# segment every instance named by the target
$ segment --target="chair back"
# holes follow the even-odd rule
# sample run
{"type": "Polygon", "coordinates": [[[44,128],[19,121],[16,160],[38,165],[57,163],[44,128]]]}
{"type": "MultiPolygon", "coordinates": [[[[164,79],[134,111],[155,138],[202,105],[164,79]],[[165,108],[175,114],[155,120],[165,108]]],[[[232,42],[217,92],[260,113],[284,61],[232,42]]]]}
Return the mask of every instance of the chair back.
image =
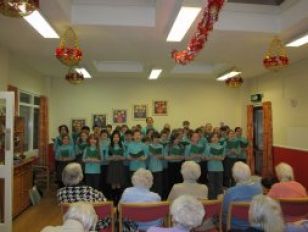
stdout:
{"type": "Polygon", "coordinates": [[[206,213],[205,214],[204,220],[208,220],[210,219],[217,218],[218,220],[217,225],[219,225],[215,228],[207,229],[206,230],[202,228],[202,226],[196,228],[192,231],[204,232],[202,231],[222,231],[222,199],[220,200],[201,200],[202,203],[204,207],[206,213]]]}
{"type": "Polygon", "coordinates": [[[249,212],[250,202],[231,202],[230,206],[229,207],[227,219],[227,223],[226,230],[229,231],[231,230],[232,220],[234,218],[241,220],[247,221],[247,222],[249,221],[248,210],[249,212]]]}
{"type": "Polygon", "coordinates": [[[168,227],[170,226],[169,207],[169,202],[165,201],[161,201],[163,202],[154,202],[132,203],[120,203],[118,207],[119,213],[119,231],[123,231],[123,220],[126,219],[134,221],[142,222],[153,221],[159,219],[165,219],[166,225],[168,227]]]}
{"type": "Polygon", "coordinates": [[[304,198],[288,198],[278,199],[278,202],[279,200],[281,206],[282,212],[285,222],[292,222],[304,219],[308,219],[308,197],[304,198]]]}
{"type": "MultiPolygon", "coordinates": [[[[111,223],[110,226],[104,229],[101,229],[100,232],[114,232],[114,213],[113,202],[112,201],[108,201],[104,202],[93,202],[92,204],[95,210],[99,220],[109,217],[111,219],[111,223]]],[[[61,206],[62,214],[64,215],[70,206],[70,203],[62,203],[61,206]]]]}

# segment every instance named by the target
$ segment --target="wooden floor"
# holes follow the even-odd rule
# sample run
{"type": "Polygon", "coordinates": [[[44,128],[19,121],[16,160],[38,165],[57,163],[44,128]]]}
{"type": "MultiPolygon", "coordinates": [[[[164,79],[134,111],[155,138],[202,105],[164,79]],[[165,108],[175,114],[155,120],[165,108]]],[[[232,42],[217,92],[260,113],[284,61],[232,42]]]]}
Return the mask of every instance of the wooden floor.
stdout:
{"type": "Polygon", "coordinates": [[[56,192],[52,191],[43,198],[38,205],[32,206],[25,211],[20,215],[14,219],[13,224],[13,232],[29,231],[34,232],[40,232],[42,228],[48,225],[58,225],[62,224],[62,218],[61,211],[57,204],[56,199],[56,192]]]}

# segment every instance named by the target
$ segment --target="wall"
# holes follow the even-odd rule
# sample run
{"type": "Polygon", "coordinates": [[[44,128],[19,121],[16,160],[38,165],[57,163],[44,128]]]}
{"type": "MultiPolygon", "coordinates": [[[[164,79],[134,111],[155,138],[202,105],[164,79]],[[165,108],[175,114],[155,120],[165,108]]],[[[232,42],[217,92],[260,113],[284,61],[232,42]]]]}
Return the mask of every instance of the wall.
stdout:
{"type": "Polygon", "coordinates": [[[0,91],[3,91],[7,89],[8,70],[8,52],[5,48],[1,47],[0,48],[0,71],[1,69],[0,76],[0,91]]]}
{"type": "Polygon", "coordinates": [[[273,119],[273,140],[274,145],[293,147],[304,149],[308,149],[307,135],[308,127],[308,122],[307,118],[308,112],[308,100],[307,95],[308,77],[307,73],[308,59],[291,65],[287,69],[277,72],[270,72],[262,76],[257,77],[250,81],[248,88],[249,90],[249,94],[260,93],[264,94],[264,101],[272,101],[273,119]],[[302,141],[300,144],[293,141],[302,141]],[[306,140],[301,138],[301,137],[306,138],[306,140]]]}
{"type": "Polygon", "coordinates": [[[173,79],[160,79],[156,81],[150,81],[146,79],[112,79],[95,77],[93,80],[87,80],[82,84],[75,86],[68,83],[62,78],[53,78],[51,85],[51,122],[50,126],[51,130],[51,137],[57,135],[57,126],[63,123],[70,126],[72,118],[86,118],[87,124],[91,126],[92,122],[91,115],[97,113],[107,113],[107,119],[110,124],[112,120],[112,108],[128,109],[128,125],[132,126],[138,123],[144,125],[144,121],[136,121],[132,120],[132,104],[148,104],[148,110],[152,115],[152,100],[168,100],[169,108],[168,116],[154,116],[155,125],[158,129],[162,128],[164,123],[170,123],[172,127],[180,127],[183,120],[191,120],[191,127],[197,127],[207,122],[211,122],[216,126],[222,121],[233,127],[241,124],[242,111],[241,98],[241,89],[231,89],[226,87],[224,83],[212,81],[181,79],[177,80],[173,79]]]}

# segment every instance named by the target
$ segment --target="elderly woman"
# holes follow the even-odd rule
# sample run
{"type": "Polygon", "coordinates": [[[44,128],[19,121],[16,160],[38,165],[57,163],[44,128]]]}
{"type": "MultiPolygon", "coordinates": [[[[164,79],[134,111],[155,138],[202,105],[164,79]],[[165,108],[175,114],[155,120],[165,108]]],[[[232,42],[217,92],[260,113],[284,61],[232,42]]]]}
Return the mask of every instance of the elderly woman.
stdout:
{"type": "Polygon", "coordinates": [[[296,198],[307,197],[307,193],[303,185],[302,185],[294,180],[294,176],[293,169],[291,166],[286,163],[279,163],[275,168],[276,174],[279,181],[279,183],[274,184],[271,188],[268,194],[268,196],[272,197],[273,198],[296,198]]]}
{"type": "Polygon", "coordinates": [[[185,194],[193,196],[199,199],[207,199],[208,197],[208,189],[206,185],[197,183],[197,181],[199,178],[201,174],[200,165],[194,161],[187,161],[182,164],[181,171],[182,176],[184,180],[184,182],[179,184],[175,184],[172,188],[169,194],[168,198],[169,202],[174,200],[178,197],[185,194]]]}
{"type": "Polygon", "coordinates": [[[281,210],[279,203],[269,197],[262,195],[257,195],[252,199],[251,204],[249,210],[249,219],[250,227],[244,231],[255,232],[284,232],[284,223],[281,210]]]}
{"type": "MultiPolygon", "coordinates": [[[[260,181],[256,180],[255,178],[251,178],[251,173],[250,169],[248,165],[238,160],[234,165],[232,169],[232,174],[236,184],[235,186],[228,189],[224,197],[223,206],[223,223],[226,224],[227,215],[229,207],[231,202],[246,201],[250,201],[254,196],[262,193],[262,187],[260,181]]],[[[232,219],[231,226],[232,229],[244,229],[248,228],[248,222],[241,220],[234,218],[236,219],[232,219]]]]}
{"type": "Polygon", "coordinates": [[[99,191],[89,186],[84,185],[80,184],[83,179],[83,174],[81,166],[79,163],[74,162],[67,165],[65,167],[62,173],[62,181],[65,186],[57,191],[57,198],[59,203],[69,203],[81,201],[88,201],[93,202],[98,201],[102,201],[106,200],[102,192],[99,191]]]}
{"type": "Polygon", "coordinates": [[[63,218],[64,224],[61,226],[49,226],[44,228],[41,232],[73,232],[71,231],[78,232],[87,232],[91,230],[95,225],[97,221],[97,216],[95,211],[92,205],[88,203],[83,202],[79,202],[77,203],[73,203],[65,214],[63,218]]]}
{"type": "Polygon", "coordinates": [[[197,227],[202,223],[205,213],[204,207],[203,206],[200,201],[193,197],[188,195],[184,195],[178,198],[172,203],[170,211],[172,216],[173,225],[175,225],[171,228],[166,228],[152,227],[147,231],[150,232],[188,232],[197,227]]]}
{"type": "MultiPolygon", "coordinates": [[[[153,183],[153,176],[151,172],[142,168],[140,168],[134,173],[132,177],[132,181],[133,187],[126,188],[123,193],[122,197],[120,201],[122,203],[127,203],[150,202],[156,202],[161,201],[161,197],[156,193],[152,192],[150,192],[150,188],[152,187],[153,183]]],[[[154,220],[156,221],[144,222],[136,222],[139,230],[146,231],[149,227],[154,226],[158,226],[162,224],[162,220],[154,220]]]]}

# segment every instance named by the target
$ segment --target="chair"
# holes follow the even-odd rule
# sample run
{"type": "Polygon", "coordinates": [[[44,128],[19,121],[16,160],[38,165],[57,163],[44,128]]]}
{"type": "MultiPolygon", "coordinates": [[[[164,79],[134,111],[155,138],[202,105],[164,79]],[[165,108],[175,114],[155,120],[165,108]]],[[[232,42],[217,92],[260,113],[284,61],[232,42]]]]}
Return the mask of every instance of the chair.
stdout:
{"type": "MultiPolygon", "coordinates": [[[[114,232],[114,221],[115,221],[114,217],[114,213],[113,202],[112,201],[109,201],[105,202],[93,202],[92,204],[95,210],[97,215],[98,215],[98,219],[102,219],[108,217],[111,219],[111,224],[108,228],[102,229],[101,228],[100,232],[114,232]]],[[[65,213],[68,209],[70,205],[70,203],[62,203],[61,206],[62,214],[66,214],[65,213]]]]}
{"type": "Polygon", "coordinates": [[[122,232],[123,230],[123,221],[124,219],[128,219],[133,221],[144,222],[156,220],[162,218],[166,219],[165,220],[165,224],[168,228],[170,225],[169,206],[169,202],[163,201],[162,202],[158,202],[130,203],[120,203],[118,207],[119,213],[119,231],[122,232]]]}
{"type": "Polygon", "coordinates": [[[205,220],[214,218],[218,218],[218,226],[219,224],[218,230],[217,229],[213,229],[205,230],[200,228],[196,228],[192,231],[204,232],[202,231],[208,231],[208,232],[212,231],[222,231],[222,200],[201,200],[202,203],[204,207],[206,213],[204,218],[205,220]]]}
{"type": "Polygon", "coordinates": [[[285,222],[292,222],[304,219],[308,219],[308,197],[304,198],[285,198],[277,199],[280,203],[282,211],[282,212],[285,222]]]}
{"type": "Polygon", "coordinates": [[[248,210],[249,212],[250,202],[231,202],[230,206],[229,207],[227,219],[226,231],[230,231],[231,229],[231,223],[233,218],[235,218],[241,220],[249,221],[248,210]]]}

